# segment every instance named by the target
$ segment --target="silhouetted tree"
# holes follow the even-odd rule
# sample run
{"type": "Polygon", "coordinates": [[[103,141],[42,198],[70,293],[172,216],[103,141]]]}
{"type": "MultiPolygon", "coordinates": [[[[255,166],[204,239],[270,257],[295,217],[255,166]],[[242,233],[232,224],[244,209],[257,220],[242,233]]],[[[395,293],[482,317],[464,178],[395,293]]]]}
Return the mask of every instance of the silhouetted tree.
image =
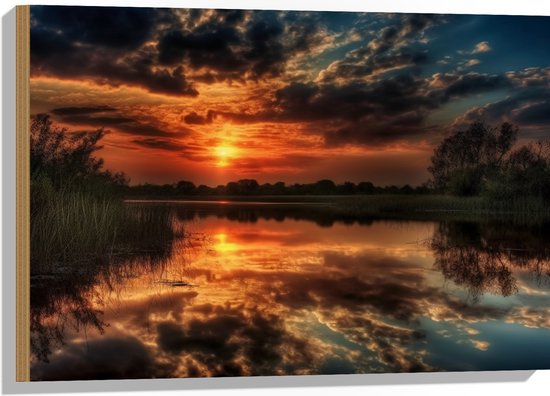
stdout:
{"type": "Polygon", "coordinates": [[[370,182],[360,182],[357,186],[357,191],[362,194],[374,194],[376,190],[374,184],[370,182]]]}
{"type": "Polygon", "coordinates": [[[465,130],[456,132],[451,136],[444,139],[434,151],[431,161],[431,165],[428,169],[432,176],[434,187],[439,190],[459,195],[474,195],[480,192],[484,177],[500,167],[517,139],[518,128],[508,123],[504,123],[498,128],[491,127],[481,122],[475,122],[465,130]]]}
{"type": "Polygon", "coordinates": [[[114,173],[103,170],[103,160],[92,155],[103,147],[98,144],[105,134],[103,129],[91,132],[76,132],[70,133],[65,129],[55,127],[47,114],[39,114],[31,118],[30,135],[30,168],[31,182],[40,178],[47,178],[54,189],[71,188],[77,185],[81,187],[86,186],[91,193],[97,193],[107,186],[116,187],[123,187],[127,185],[128,181],[123,173],[114,173]]]}
{"type": "Polygon", "coordinates": [[[198,186],[196,190],[197,195],[204,196],[211,195],[212,193],[212,189],[209,187],[203,184],[202,184],[198,186]]]}
{"type": "Polygon", "coordinates": [[[175,189],[178,194],[189,195],[195,193],[196,188],[195,184],[189,181],[186,181],[182,180],[177,183],[175,189]]]}
{"type": "Polygon", "coordinates": [[[256,180],[252,179],[242,179],[237,182],[238,186],[239,194],[246,195],[253,195],[258,193],[259,188],[259,184],[256,180]]]}
{"type": "Polygon", "coordinates": [[[371,182],[361,182],[357,184],[349,182],[337,185],[331,180],[326,179],[313,183],[307,183],[303,184],[297,183],[288,186],[283,182],[259,184],[255,179],[242,179],[237,182],[233,181],[223,185],[212,187],[200,184],[197,188],[192,182],[182,181],[174,184],[156,185],[147,183],[126,188],[131,196],[176,196],[181,195],[220,196],[230,195],[234,196],[251,195],[265,196],[270,195],[326,195],[337,194],[344,195],[367,194],[426,194],[432,191],[428,186],[424,185],[413,188],[409,185],[399,186],[394,185],[382,187],[376,186],[371,182]]]}
{"type": "Polygon", "coordinates": [[[274,193],[274,194],[278,195],[282,195],[286,193],[286,186],[284,182],[277,182],[273,185],[274,193]]]}
{"type": "Polygon", "coordinates": [[[239,195],[240,193],[240,188],[238,183],[236,182],[228,182],[226,186],[226,191],[228,195],[239,195]]]}
{"type": "Polygon", "coordinates": [[[402,194],[413,194],[415,191],[410,185],[406,184],[405,186],[401,187],[400,192],[402,194]]]}
{"type": "Polygon", "coordinates": [[[218,185],[214,190],[214,194],[219,196],[226,195],[227,193],[226,187],[223,185],[218,185]]]}
{"type": "Polygon", "coordinates": [[[314,186],[313,192],[316,194],[320,194],[324,195],[333,194],[336,192],[336,186],[334,182],[331,180],[326,179],[318,181],[317,181],[314,186]]]}
{"type": "Polygon", "coordinates": [[[345,182],[344,184],[340,185],[337,186],[337,190],[339,194],[348,195],[350,195],[355,194],[356,190],[356,186],[354,183],[350,182],[345,182]]]}

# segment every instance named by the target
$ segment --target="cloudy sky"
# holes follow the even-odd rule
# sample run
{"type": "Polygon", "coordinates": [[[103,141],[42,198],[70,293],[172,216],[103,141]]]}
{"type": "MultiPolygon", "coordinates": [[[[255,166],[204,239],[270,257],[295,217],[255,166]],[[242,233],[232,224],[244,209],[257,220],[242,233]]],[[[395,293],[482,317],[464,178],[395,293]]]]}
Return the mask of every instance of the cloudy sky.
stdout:
{"type": "Polygon", "coordinates": [[[48,112],[56,123],[72,131],[103,129],[107,131],[100,154],[109,169],[126,172],[133,184],[145,182],[168,183],[183,179],[199,184],[216,185],[243,178],[254,178],[261,182],[311,182],[326,177],[338,182],[370,180],[378,184],[420,184],[428,178],[426,170],[433,147],[451,131],[479,118],[494,125],[505,120],[519,125],[521,140],[550,138],[550,17],[350,13],[31,6],[31,114],[48,112]]]}

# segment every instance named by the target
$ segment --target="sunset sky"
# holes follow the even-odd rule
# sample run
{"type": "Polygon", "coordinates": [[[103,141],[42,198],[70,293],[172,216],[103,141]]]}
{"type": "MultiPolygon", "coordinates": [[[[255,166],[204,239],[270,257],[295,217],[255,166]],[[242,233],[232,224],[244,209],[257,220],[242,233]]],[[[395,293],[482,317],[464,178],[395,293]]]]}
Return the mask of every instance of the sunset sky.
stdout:
{"type": "Polygon", "coordinates": [[[303,183],[329,178],[337,182],[370,180],[377,184],[418,185],[429,178],[426,169],[434,146],[451,131],[479,119],[494,124],[507,120],[520,126],[520,139],[550,138],[550,17],[531,17],[220,10],[31,6],[31,114],[49,113],[55,122],[71,131],[87,131],[103,127],[107,132],[100,153],[108,169],[125,172],[133,183],[171,183],[182,179],[213,186],[244,178],[256,178],[260,183],[281,181],[303,183]]]}

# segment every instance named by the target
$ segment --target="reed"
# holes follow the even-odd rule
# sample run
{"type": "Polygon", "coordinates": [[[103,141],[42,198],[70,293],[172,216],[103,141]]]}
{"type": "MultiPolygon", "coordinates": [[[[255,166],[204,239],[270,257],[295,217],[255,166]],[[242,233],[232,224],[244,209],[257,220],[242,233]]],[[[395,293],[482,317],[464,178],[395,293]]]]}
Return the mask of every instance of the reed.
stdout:
{"type": "Polygon", "coordinates": [[[80,266],[81,271],[89,271],[91,266],[107,265],[113,256],[127,256],[140,254],[152,257],[158,255],[164,256],[170,247],[175,235],[174,224],[171,213],[166,207],[125,205],[121,200],[112,195],[99,193],[91,194],[85,189],[78,188],[54,190],[46,178],[31,182],[31,230],[30,241],[32,273],[71,273],[80,266]]]}

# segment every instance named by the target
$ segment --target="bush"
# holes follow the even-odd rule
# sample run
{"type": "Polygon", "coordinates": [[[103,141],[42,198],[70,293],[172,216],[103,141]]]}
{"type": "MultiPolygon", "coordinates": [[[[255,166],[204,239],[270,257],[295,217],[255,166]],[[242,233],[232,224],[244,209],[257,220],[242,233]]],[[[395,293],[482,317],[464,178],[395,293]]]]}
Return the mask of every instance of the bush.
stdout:
{"type": "Polygon", "coordinates": [[[38,114],[32,118],[30,130],[30,170],[31,180],[46,178],[50,181],[52,187],[57,191],[75,188],[79,190],[85,189],[89,194],[110,194],[126,186],[128,181],[123,173],[112,173],[103,169],[103,160],[95,157],[94,153],[102,148],[98,143],[104,136],[103,129],[90,132],[69,133],[66,129],[55,127],[47,114],[38,114]]]}
{"type": "Polygon", "coordinates": [[[523,146],[516,150],[504,161],[503,166],[497,169],[487,177],[483,186],[483,195],[491,199],[500,201],[525,197],[535,197],[546,200],[550,200],[550,151],[548,142],[537,142],[539,143],[523,146]]]}
{"type": "Polygon", "coordinates": [[[483,171],[479,168],[468,168],[456,170],[450,174],[447,190],[450,194],[460,196],[475,196],[479,194],[481,190],[483,171]]]}

